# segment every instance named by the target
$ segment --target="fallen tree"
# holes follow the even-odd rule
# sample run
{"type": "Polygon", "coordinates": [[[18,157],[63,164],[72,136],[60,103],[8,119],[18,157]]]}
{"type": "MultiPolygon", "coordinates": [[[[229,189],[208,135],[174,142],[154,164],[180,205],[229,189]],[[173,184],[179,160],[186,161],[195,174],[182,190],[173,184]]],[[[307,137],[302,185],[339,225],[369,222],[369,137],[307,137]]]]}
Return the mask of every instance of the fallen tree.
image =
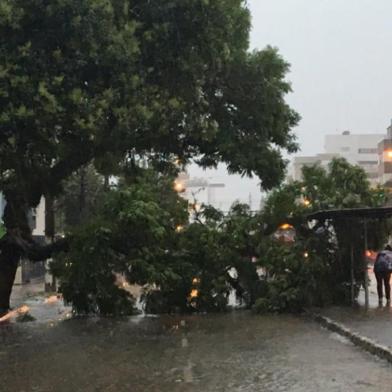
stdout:
{"type": "Polygon", "coordinates": [[[7,233],[0,243],[0,308],[3,312],[9,308],[9,298],[19,258],[43,259],[66,245],[67,240],[42,248],[33,242],[27,218],[28,211],[37,206],[42,196],[49,200],[55,199],[61,192],[64,181],[78,169],[91,163],[104,175],[116,174],[119,165],[126,165],[130,170],[138,168],[133,163],[141,157],[159,170],[165,170],[176,157],[185,163],[194,158],[201,166],[214,166],[221,162],[226,163],[230,172],[258,176],[265,190],[278,184],[284,175],[285,162],[281,150],[296,151],[296,146],[292,128],[298,123],[298,116],[285,102],[285,94],[291,90],[285,79],[289,66],[272,47],[249,53],[248,48],[250,17],[244,0],[221,0],[212,2],[173,0],[136,1],[116,0],[56,0],[50,1],[0,1],[0,40],[2,51],[0,61],[0,188],[7,202],[3,218],[7,233]]]}

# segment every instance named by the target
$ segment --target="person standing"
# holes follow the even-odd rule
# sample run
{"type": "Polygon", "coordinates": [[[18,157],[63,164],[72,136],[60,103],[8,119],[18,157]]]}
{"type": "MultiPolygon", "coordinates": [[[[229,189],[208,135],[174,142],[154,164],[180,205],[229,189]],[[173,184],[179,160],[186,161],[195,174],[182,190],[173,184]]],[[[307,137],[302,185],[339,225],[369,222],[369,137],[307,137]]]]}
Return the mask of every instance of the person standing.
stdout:
{"type": "Polygon", "coordinates": [[[376,278],[377,284],[377,290],[379,302],[379,305],[382,305],[383,301],[383,285],[385,289],[385,293],[386,303],[389,306],[391,302],[391,292],[390,281],[392,262],[392,248],[390,245],[386,245],[384,250],[379,252],[376,259],[373,270],[376,278]]]}

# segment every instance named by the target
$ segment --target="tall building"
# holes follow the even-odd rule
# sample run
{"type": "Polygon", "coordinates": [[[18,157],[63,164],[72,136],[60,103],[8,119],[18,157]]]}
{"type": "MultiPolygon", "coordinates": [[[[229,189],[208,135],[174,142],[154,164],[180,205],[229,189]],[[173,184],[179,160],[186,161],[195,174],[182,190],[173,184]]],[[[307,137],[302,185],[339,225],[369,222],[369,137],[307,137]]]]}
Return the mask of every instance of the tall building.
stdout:
{"type": "Polygon", "coordinates": [[[387,129],[387,136],[382,139],[378,144],[377,148],[378,152],[378,163],[379,161],[378,170],[378,174],[380,181],[380,183],[392,189],[392,119],[391,124],[387,129]]]}
{"type": "Polygon", "coordinates": [[[294,158],[289,169],[289,174],[288,176],[290,180],[298,181],[302,180],[302,168],[305,166],[321,165],[323,167],[327,167],[328,163],[335,157],[339,157],[339,154],[328,154],[322,153],[312,156],[299,156],[294,158]]]}
{"type": "Polygon", "coordinates": [[[352,164],[362,167],[366,173],[371,184],[375,185],[379,183],[379,177],[378,160],[379,156],[378,151],[378,143],[385,138],[385,134],[351,134],[348,130],[339,135],[326,135],[324,148],[326,153],[331,153],[338,154],[352,164]]]}
{"type": "MultiPolygon", "coordinates": [[[[301,180],[302,176],[302,167],[317,164],[326,167],[331,160],[336,157],[344,157],[349,163],[362,167],[366,173],[370,182],[374,186],[385,183],[380,177],[379,160],[379,142],[386,139],[385,134],[352,134],[348,131],[345,131],[341,134],[331,134],[325,136],[324,145],[324,152],[313,156],[301,157],[296,157],[293,159],[289,173],[289,177],[293,180],[301,180]]],[[[392,163],[392,146],[391,148],[391,165],[392,163]]]]}
{"type": "Polygon", "coordinates": [[[205,178],[199,178],[193,177],[191,178],[187,172],[181,172],[178,176],[175,183],[175,189],[181,193],[182,193],[183,197],[189,201],[192,202],[196,200],[199,202],[219,208],[221,207],[216,197],[215,191],[219,188],[225,188],[225,183],[212,183],[209,179],[205,178]]]}

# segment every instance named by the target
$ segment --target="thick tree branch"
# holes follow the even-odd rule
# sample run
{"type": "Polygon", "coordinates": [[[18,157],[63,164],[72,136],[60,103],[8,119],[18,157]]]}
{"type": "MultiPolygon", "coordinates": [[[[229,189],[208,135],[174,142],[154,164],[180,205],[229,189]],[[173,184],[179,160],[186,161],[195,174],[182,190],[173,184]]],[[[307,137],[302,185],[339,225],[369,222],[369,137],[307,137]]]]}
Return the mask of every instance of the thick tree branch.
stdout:
{"type": "Polygon", "coordinates": [[[26,239],[14,232],[15,233],[7,234],[0,242],[0,250],[5,247],[13,246],[18,254],[25,257],[34,262],[43,261],[51,257],[55,254],[69,249],[70,237],[60,239],[52,243],[42,245],[36,242],[32,239],[26,239]]]}

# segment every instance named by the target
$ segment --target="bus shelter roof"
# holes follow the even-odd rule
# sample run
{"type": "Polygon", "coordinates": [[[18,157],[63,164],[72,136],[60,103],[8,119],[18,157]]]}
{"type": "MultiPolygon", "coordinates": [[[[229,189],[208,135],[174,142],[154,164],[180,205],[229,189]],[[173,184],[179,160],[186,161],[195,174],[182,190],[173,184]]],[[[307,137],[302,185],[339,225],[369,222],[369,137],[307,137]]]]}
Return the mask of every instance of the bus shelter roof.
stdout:
{"type": "Polygon", "coordinates": [[[374,208],[347,208],[341,209],[321,210],[308,215],[307,218],[308,221],[315,220],[340,219],[348,219],[346,218],[355,219],[387,219],[392,217],[392,207],[376,207],[374,208]]]}

